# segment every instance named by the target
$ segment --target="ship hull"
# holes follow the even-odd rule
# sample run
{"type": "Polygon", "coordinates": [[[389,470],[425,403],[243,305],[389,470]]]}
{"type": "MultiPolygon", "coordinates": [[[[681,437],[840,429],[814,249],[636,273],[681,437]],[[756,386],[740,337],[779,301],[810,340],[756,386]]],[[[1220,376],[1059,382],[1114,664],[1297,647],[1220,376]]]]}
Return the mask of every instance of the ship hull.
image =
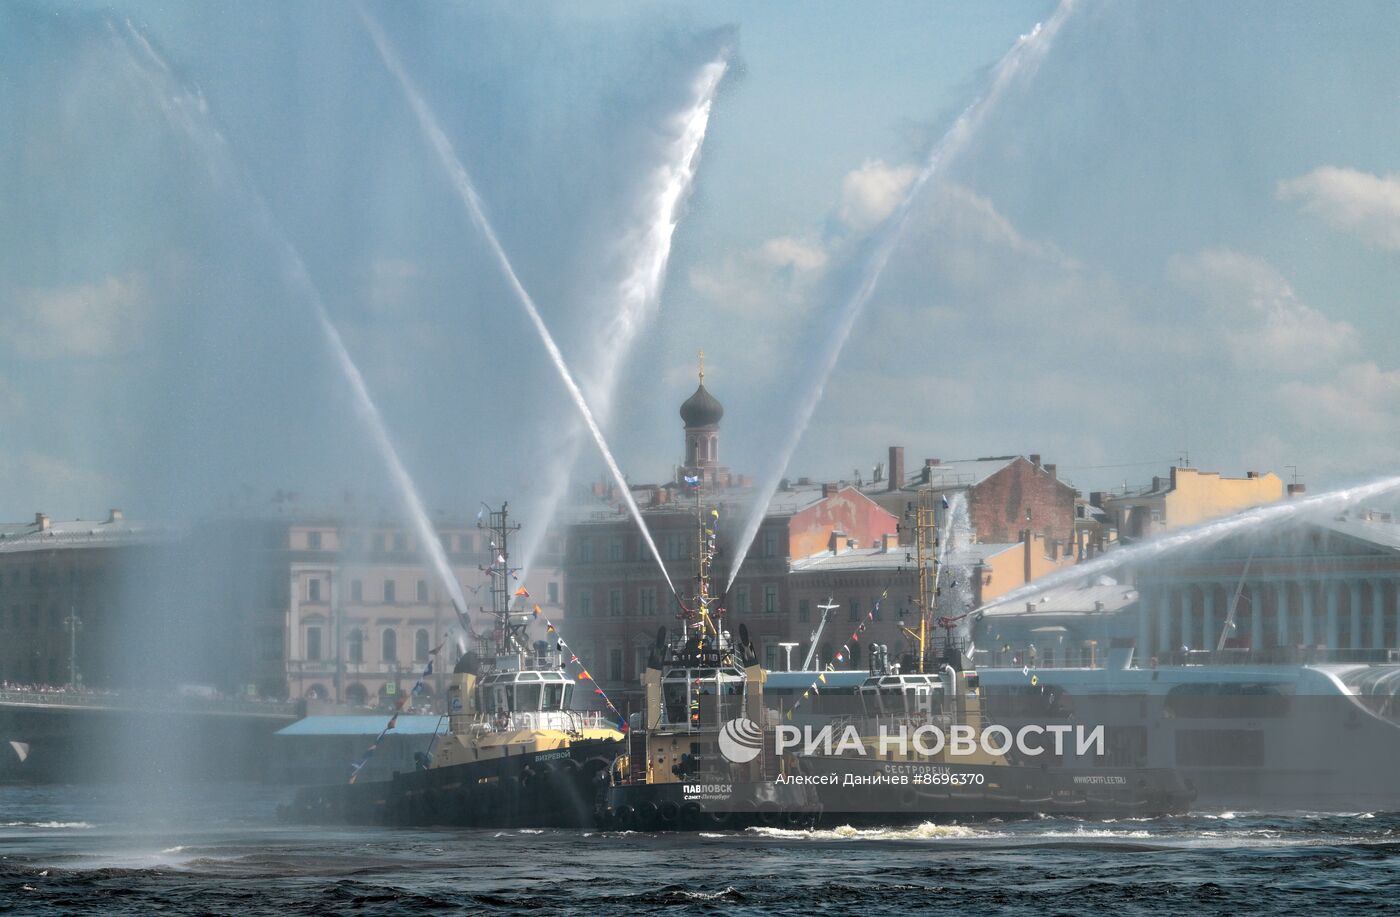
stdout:
{"type": "Polygon", "coordinates": [[[623,743],[617,740],[588,739],[572,742],[568,748],[509,756],[394,775],[390,781],[303,788],[283,811],[284,820],[303,823],[502,828],[586,828],[594,826],[598,789],[623,743]]]}
{"type": "Polygon", "coordinates": [[[1172,769],[1139,768],[1075,768],[1059,766],[986,765],[955,765],[891,761],[835,755],[800,757],[802,774],[815,780],[816,793],[826,824],[893,824],[968,817],[1062,815],[1093,817],[1150,817],[1189,811],[1195,795],[1172,769]]]}
{"type": "Polygon", "coordinates": [[[817,797],[807,787],[769,782],[708,782],[692,783],[624,784],[605,787],[598,796],[597,825],[605,830],[631,830],[648,832],[741,830],[752,827],[810,828],[817,824],[821,810],[817,797]]]}

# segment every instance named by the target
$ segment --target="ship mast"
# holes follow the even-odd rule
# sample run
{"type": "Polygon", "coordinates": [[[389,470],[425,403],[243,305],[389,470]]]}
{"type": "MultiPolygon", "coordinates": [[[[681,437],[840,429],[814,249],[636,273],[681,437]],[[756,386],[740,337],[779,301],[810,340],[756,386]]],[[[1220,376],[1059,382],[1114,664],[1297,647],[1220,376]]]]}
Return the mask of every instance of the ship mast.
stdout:
{"type": "Polygon", "coordinates": [[[497,653],[525,652],[524,626],[511,627],[509,606],[513,593],[510,586],[512,578],[519,568],[510,568],[509,537],[521,527],[510,523],[508,517],[508,502],[502,502],[500,510],[489,510],[489,523],[478,518],[477,527],[490,533],[490,564],[479,568],[489,575],[491,583],[491,607],[489,611],[496,621],[497,653]]]}
{"type": "Polygon", "coordinates": [[[916,501],[909,504],[904,515],[905,523],[913,528],[914,559],[917,565],[917,593],[913,601],[918,614],[917,628],[902,627],[903,631],[917,646],[916,672],[926,672],[928,664],[928,652],[934,621],[938,574],[936,557],[938,546],[937,526],[931,490],[926,489],[918,492],[916,501]]]}

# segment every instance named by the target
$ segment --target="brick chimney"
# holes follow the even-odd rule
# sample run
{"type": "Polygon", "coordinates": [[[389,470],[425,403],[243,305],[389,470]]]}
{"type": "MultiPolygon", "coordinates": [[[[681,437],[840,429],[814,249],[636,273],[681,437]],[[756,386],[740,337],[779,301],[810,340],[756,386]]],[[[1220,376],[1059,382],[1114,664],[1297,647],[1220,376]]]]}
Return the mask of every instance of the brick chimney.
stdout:
{"type": "Polygon", "coordinates": [[[838,485],[833,483],[822,483],[822,495],[823,499],[834,496],[838,490],[838,485]]]}
{"type": "Polygon", "coordinates": [[[1023,546],[1023,582],[1029,582],[1032,578],[1032,559],[1033,537],[1030,527],[1021,531],[1021,538],[1023,546]]]}
{"type": "Polygon", "coordinates": [[[1057,480],[1057,465],[1053,463],[1048,463],[1042,466],[1052,479],[1057,480]]]}
{"type": "Polygon", "coordinates": [[[109,516],[107,520],[109,524],[122,522],[124,519],[123,511],[117,508],[109,509],[109,516]]]}
{"type": "Polygon", "coordinates": [[[1031,463],[1038,468],[1041,467],[1041,460],[1042,456],[1039,454],[1030,454],[1028,458],[1031,463]]]}
{"type": "Polygon", "coordinates": [[[1294,483],[1287,485],[1287,494],[1289,498],[1303,496],[1306,492],[1306,485],[1301,483],[1294,483]]]}
{"type": "Polygon", "coordinates": [[[40,531],[47,531],[51,526],[50,518],[47,514],[40,512],[36,512],[35,517],[35,524],[40,531]]]}
{"type": "Polygon", "coordinates": [[[849,546],[850,539],[848,535],[838,530],[833,530],[829,536],[828,549],[833,555],[837,554],[849,546]]]}
{"type": "Polygon", "coordinates": [[[902,446],[889,446],[888,451],[888,465],[889,473],[887,491],[898,491],[904,484],[904,451],[902,446]]]}

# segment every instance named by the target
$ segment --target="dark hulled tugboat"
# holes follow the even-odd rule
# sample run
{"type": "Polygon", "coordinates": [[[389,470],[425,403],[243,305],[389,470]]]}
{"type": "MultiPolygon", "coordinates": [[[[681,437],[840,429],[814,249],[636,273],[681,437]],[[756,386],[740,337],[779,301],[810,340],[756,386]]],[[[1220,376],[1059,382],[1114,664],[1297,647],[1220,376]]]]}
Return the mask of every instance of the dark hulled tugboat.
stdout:
{"type": "Polygon", "coordinates": [[[504,507],[491,513],[490,528],[497,551],[491,569],[495,653],[486,659],[470,651],[457,662],[447,691],[446,732],[436,736],[418,771],[395,774],[391,780],[302,789],[284,816],[296,821],[399,825],[442,825],[472,827],[580,828],[593,826],[598,789],[611,762],[624,746],[622,733],[602,713],[571,710],[575,682],[567,676],[563,649],[543,641],[530,642],[526,633],[530,615],[509,610],[511,598],[508,541],[513,530],[504,507]]]}
{"type": "Polygon", "coordinates": [[[819,810],[808,788],[786,782],[787,762],[773,753],[773,718],[763,705],[764,674],[743,624],[736,640],[725,628],[725,612],[710,592],[711,566],[715,556],[714,512],[705,516],[698,494],[698,481],[690,482],[696,488],[698,587],[688,606],[682,605],[680,630],[672,639],[661,627],[643,676],[644,705],[624,753],[617,757],[598,799],[598,824],[607,829],[648,831],[741,828],[759,825],[798,827],[814,825],[819,810]]]}

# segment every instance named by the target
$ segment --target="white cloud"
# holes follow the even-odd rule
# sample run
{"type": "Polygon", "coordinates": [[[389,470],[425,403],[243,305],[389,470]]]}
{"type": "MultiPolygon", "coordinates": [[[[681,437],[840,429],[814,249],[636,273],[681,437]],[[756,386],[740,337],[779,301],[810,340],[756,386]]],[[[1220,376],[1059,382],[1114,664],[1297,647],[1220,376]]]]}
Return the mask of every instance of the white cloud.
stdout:
{"type": "Polygon", "coordinates": [[[1296,178],[1281,181],[1277,188],[1277,196],[1284,201],[1300,201],[1302,210],[1320,218],[1335,228],[1354,234],[1373,247],[1385,250],[1400,251],[1400,175],[1379,176],[1357,170],[1328,166],[1323,166],[1296,178]]]}
{"type": "Polygon", "coordinates": [[[843,179],[838,214],[840,220],[854,231],[861,232],[871,229],[893,212],[917,174],[917,169],[912,166],[889,167],[881,159],[867,160],[861,167],[848,173],[843,179]]]}
{"type": "Polygon", "coordinates": [[[1171,260],[1168,272],[1177,283],[1198,293],[1214,310],[1214,321],[1235,362],[1245,368],[1270,371],[1281,375],[1335,369],[1359,351],[1359,336],[1352,324],[1328,318],[1325,314],[1301,301],[1287,280],[1266,260],[1219,248],[1171,260]]]}
{"type": "Polygon", "coordinates": [[[13,313],[0,319],[0,331],[12,350],[19,356],[37,358],[82,357],[103,357],[129,352],[140,341],[148,306],[148,285],[141,274],[135,272],[124,275],[112,275],[94,283],[25,291],[15,297],[13,313]]]}

